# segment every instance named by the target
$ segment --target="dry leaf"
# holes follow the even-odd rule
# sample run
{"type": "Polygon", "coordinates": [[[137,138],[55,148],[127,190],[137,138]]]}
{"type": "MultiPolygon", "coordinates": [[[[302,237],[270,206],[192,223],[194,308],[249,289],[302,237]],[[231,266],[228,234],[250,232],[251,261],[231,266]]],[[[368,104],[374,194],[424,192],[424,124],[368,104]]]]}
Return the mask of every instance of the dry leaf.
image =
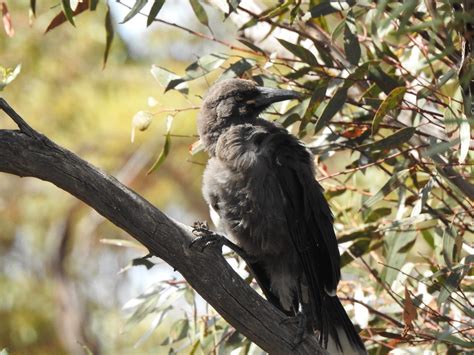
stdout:
{"type": "MultiPolygon", "coordinates": [[[[57,15],[55,16],[48,26],[45,32],[46,33],[47,33],[53,29],[66,22],[67,20],[65,15],[63,11],[62,11],[57,15]]],[[[83,12],[89,8],[89,0],[85,0],[83,1],[78,3],[76,8],[73,12],[74,17],[75,16],[83,12]]]]}
{"type": "Polygon", "coordinates": [[[9,37],[13,37],[15,32],[13,27],[11,18],[6,2],[1,2],[2,13],[2,17],[4,28],[6,33],[9,37]]]}
{"type": "Polygon", "coordinates": [[[405,285],[405,296],[404,305],[403,316],[403,320],[405,324],[405,329],[403,333],[405,336],[408,331],[413,329],[413,322],[417,317],[417,312],[416,307],[413,302],[410,295],[407,287],[405,285]]]}

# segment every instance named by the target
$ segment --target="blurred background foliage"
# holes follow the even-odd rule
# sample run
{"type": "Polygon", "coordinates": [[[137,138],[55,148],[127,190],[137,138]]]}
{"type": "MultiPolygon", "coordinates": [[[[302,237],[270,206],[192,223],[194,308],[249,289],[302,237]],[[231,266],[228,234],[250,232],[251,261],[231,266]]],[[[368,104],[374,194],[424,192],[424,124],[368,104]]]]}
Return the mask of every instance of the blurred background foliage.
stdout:
{"type": "MultiPolygon", "coordinates": [[[[372,354],[399,353],[459,353],[473,348],[473,190],[472,179],[473,17],[471,1],[281,1],[124,1],[2,1],[5,34],[0,35],[3,96],[34,128],[118,178],[174,218],[189,224],[209,217],[200,195],[201,173],[207,157],[196,142],[195,118],[202,94],[213,81],[236,76],[253,79],[264,85],[287,87],[303,92],[306,98],[298,103],[276,105],[266,114],[302,138],[318,158],[318,175],[334,212],[344,268],[339,294],[372,354]],[[136,128],[134,143],[130,143],[132,123],[136,128]],[[52,23],[59,26],[45,33],[52,23]]],[[[158,260],[143,257],[147,251],[86,206],[51,185],[32,179],[4,175],[0,176],[0,347],[12,354],[44,354],[251,353],[262,352],[225,323],[174,271],[158,260]]],[[[244,277],[248,277],[244,264],[230,253],[229,260],[244,277]]],[[[2,129],[14,126],[2,115],[2,129]]]]}

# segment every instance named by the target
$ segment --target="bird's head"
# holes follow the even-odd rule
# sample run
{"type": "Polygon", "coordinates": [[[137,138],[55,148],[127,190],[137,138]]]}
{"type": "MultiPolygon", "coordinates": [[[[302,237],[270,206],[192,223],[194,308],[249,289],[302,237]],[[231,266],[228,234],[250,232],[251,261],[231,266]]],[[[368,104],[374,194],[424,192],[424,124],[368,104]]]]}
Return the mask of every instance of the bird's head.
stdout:
{"type": "Polygon", "coordinates": [[[212,148],[216,143],[219,136],[224,130],[233,125],[247,123],[254,123],[260,113],[273,103],[286,100],[300,98],[299,94],[293,91],[274,88],[261,87],[252,81],[240,79],[228,79],[217,83],[210,88],[204,99],[198,119],[198,128],[201,139],[208,150],[212,150],[212,148]]]}

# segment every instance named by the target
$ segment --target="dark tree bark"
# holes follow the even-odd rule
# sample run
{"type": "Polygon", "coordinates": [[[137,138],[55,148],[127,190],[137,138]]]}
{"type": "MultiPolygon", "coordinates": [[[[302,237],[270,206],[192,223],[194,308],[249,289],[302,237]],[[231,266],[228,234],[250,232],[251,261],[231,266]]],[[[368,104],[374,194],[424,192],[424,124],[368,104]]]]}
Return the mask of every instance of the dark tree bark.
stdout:
{"type": "Polygon", "coordinates": [[[307,335],[302,343],[294,348],[297,331],[296,322],[285,322],[286,316],[257,294],[228,264],[218,248],[208,248],[203,252],[188,247],[193,238],[191,228],[171,219],[140,196],[122,184],[113,177],[103,172],[34,130],[10,107],[4,99],[0,98],[0,107],[18,124],[19,130],[0,130],[0,171],[23,177],[28,176],[35,177],[52,183],[86,203],[107,219],[125,231],[149,249],[150,253],[162,259],[182,274],[189,284],[235,328],[263,349],[272,354],[321,354],[326,353],[318,344],[316,337],[307,335]]]}

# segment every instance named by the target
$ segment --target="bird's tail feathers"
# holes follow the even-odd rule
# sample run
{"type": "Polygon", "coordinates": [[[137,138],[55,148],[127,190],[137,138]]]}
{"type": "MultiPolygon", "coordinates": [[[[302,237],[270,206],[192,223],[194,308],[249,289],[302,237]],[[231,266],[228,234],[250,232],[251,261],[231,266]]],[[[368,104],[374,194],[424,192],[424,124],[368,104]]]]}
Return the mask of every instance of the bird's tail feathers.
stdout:
{"type": "Polygon", "coordinates": [[[328,319],[330,324],[329,337],[327,347],[328,352],[331,354],[345,355],[352,354],[367,354],[365,347],[353,324],[346,313],[340,301],[337,296],[332,297],[325,297],[323,308],[326,310],[328,319]]]}

